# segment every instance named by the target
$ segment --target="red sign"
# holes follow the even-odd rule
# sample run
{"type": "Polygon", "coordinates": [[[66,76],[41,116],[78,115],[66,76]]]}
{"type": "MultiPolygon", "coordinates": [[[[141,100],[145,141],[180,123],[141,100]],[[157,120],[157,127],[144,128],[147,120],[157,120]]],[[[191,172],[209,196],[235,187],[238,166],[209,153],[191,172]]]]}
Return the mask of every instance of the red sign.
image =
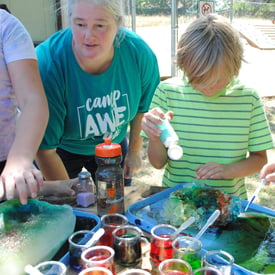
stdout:
{"type": "Polygon", "coordinates": [[[203,16],[211,13],[214,13],[214,1],[199,1],[199,16],[203,16]]]}

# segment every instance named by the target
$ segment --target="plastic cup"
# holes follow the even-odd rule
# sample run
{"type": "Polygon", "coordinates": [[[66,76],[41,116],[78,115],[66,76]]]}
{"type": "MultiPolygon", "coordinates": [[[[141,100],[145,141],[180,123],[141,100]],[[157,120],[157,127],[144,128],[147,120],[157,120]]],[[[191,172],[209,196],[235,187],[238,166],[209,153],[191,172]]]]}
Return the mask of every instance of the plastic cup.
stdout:
{"type": "Polygon", "coordinates": [[[217,269],[224,275],[229,275],[231,274],[232,266],[234,263],[234,259],[232,255],[222,250],[215,250],[206,252],[203,258],[203,265],[206,267],[211,267],[217,269]]]}
{"type": "Polygon", "coordinates": [[[152,274],[147,271],[140,269],[129,269],[127,270],[126,270],[120,273],[120,275],[150,275],[152,274]]]}
{"type": "Polygon", "coordinates": [[[223,275],[218,269],[210,267],[203,267],[199,268],[194,271],[193,271],[192,275],[223,275]]]}
{"type": "Polygon", "coordinates": [[[159,273],[162,275],[191,275],[192,273],[192,267],[185,261],[178,259],[169,259],[162,261],[159,266],[159,273]]]}
{"type": "Polygon", "coordinates": [[[88,230],[81,230],[75,232],[70,236],[68,240],[69,242],[69,263],[71,267],[75,270],[80,271],[82,268],[81,260],[81,256],[82,252],[88,248],[89,248],[86,244],[91,238],[94,234],[95,233],[88,230]]]}
{"type": "Polygon", "coordinates": [[[46,261],[41,263],[40,263],[34,267],[38,271],[42,274],[45,275],[65,275],[67,270],[66,266],[61,262],[55,261],[46,261]]]}
{"type": "Polygon", "coordinates": [[[114,242],[113,245],[115,253],[115,260],[117,264],[124,266],[132,266],[136,265],[141,262],[142,253],[141,246],[142,237],[141,236],[141,230],[137,227],[129,225],[125,225],[118,228],[113,231],[114,242]]]}
{"type": "Polygon", "coordinates": [[[155,265],[159,265],[163,260],[170,259],[172,258],[173,253],[172,242],[174,240],[170,238],[173,233],[177,230],[174,226],[166,224],[155,225],[151,230],[151,236],[150,255],[151,260],[155,265]]]}
{"type": "Polygon", "coordinates": [[[181,259],[187,262],[191,265],[192,269],[194,270],[201,267],[201,256],[200,256],[202,245],[201,241],[197,239],[192,237],[183,236],[177,238],[172,242],[173,252],[173,258],[180,259],[181,259]]]}
{"type": "Polygon", "coordinates": [[[81,255],[82,266],[83,270],[91,267],[103,267],[109,269],[114,274],[115,274],[115,270],[114,255],[115,254],[114,250],[110,247],[106,246],[93,246],[83,251],[81,255]]]}
{"type": "Polygon", "coordinates": [[[107,214],[102,216],[101,219],[101,224],[105,231],[104,235],[101,237],[98,243],[98,244],[113,247],[113,237],[112,232],[117,228],[121,226],[126,225],[128,224],[128,220],[126,216],[123,215],[118,213],[113,213],[115,214],[107,214]]]}
{"type": "Polygon", "coordinates": [[[113,275],[113,274],[110,270],[103,267],[91,267],[93,268],[89,268],[85,269],[78,274],[80,275],[113,275]]]}

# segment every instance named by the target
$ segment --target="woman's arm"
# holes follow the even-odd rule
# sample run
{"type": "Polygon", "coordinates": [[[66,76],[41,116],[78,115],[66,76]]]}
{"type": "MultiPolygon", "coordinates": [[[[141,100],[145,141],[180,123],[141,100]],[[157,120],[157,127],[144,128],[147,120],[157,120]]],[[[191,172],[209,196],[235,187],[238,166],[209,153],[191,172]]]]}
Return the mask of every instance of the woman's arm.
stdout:
{"type": "Polygon", "coordinates": [[[135,117],[131,122],[130,124],[129,143],[127,155],[126,155],[124,163],[124,174],[125,178],[131,178],[132,175],[141,168],[141,166],[142,162],[140,152],[141,154],[141,150],[143,139],[140,135],[141,129],[141,122],[143,117],[143,113],[137,113],[135,117]]]}
{"type": "Polygon", "coordinates": [[[16,188],[19,194],[20,199],[23,204],[27,203],[27,198],[28,188],[32,197],[37,196],[37,185],[42,186],[43,182],[41,173],[33,165],[34,158],[43,136],[47,123],[49,115],[47,101],[44,92],[39,73],[36,60],[32,59],[23,59],[6,64],[7,65],[11,81],[21,113],[17,120],[15,138],[7,158],[7,162],[2,174],[1,175],[1,179],[3,183],[4,191],[8,200],[14,197],[14,189],[16,188]]]}
{"type": "Polygon", "coordinates": [[[37,153],[37,157],[36,159],[37,163],[43,174],[45,179],[49,181],[56,180],[65,180],[69,179],[69,176],[65,167],[61,159],[57,153],[56,154],[56,149],[47,150],[43,149],[39,149],[37,153]]]}

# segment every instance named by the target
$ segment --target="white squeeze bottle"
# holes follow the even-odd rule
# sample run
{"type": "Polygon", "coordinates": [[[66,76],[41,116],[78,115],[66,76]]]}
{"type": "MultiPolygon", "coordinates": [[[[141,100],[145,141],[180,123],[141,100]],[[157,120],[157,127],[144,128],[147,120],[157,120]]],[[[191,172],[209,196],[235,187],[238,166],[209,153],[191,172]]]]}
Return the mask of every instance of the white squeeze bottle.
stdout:
{"type": "Polygon", "coordinates": [[[161,119],[162,123],[161,125],[157,124],[157,125],[162,131],[160,135],[160,138],[166,148],[168,148],[168,149],[167,153],[169,158],[173,160],[177,160],[181,158],[183,154],[183,150],[182,149],[178,144],[179,139],[176,133],[170,123],[167,119],[161,119]]]}

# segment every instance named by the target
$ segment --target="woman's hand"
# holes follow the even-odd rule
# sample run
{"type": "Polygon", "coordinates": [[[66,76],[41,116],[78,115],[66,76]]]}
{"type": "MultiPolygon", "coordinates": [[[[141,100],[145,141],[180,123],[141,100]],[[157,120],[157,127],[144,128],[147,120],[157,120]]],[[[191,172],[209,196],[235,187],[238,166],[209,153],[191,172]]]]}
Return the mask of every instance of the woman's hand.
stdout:
{"type": "Polygon", "coordinates": [[[133,177],[131,176],[138,171],[142,166],[142,161],[140,153],[140,151],[131,151],[129,150],[125,156],[124,165],[123,170],[124,168],[124,177],[125,179],[129,179],[133,177]]]}
{"type": "Polygon", "coordinates": [[[40,171],[31,163],[25,162],[22,160],[20,161],[7,162],[7,163],[1,175],[0,180],[0,199],[6,199],[8,200],[19,197],[21,204],[27,204],[28,197],[34,198],[38,195],[38,191],[43,185],[43,177],[40,171]]]}

